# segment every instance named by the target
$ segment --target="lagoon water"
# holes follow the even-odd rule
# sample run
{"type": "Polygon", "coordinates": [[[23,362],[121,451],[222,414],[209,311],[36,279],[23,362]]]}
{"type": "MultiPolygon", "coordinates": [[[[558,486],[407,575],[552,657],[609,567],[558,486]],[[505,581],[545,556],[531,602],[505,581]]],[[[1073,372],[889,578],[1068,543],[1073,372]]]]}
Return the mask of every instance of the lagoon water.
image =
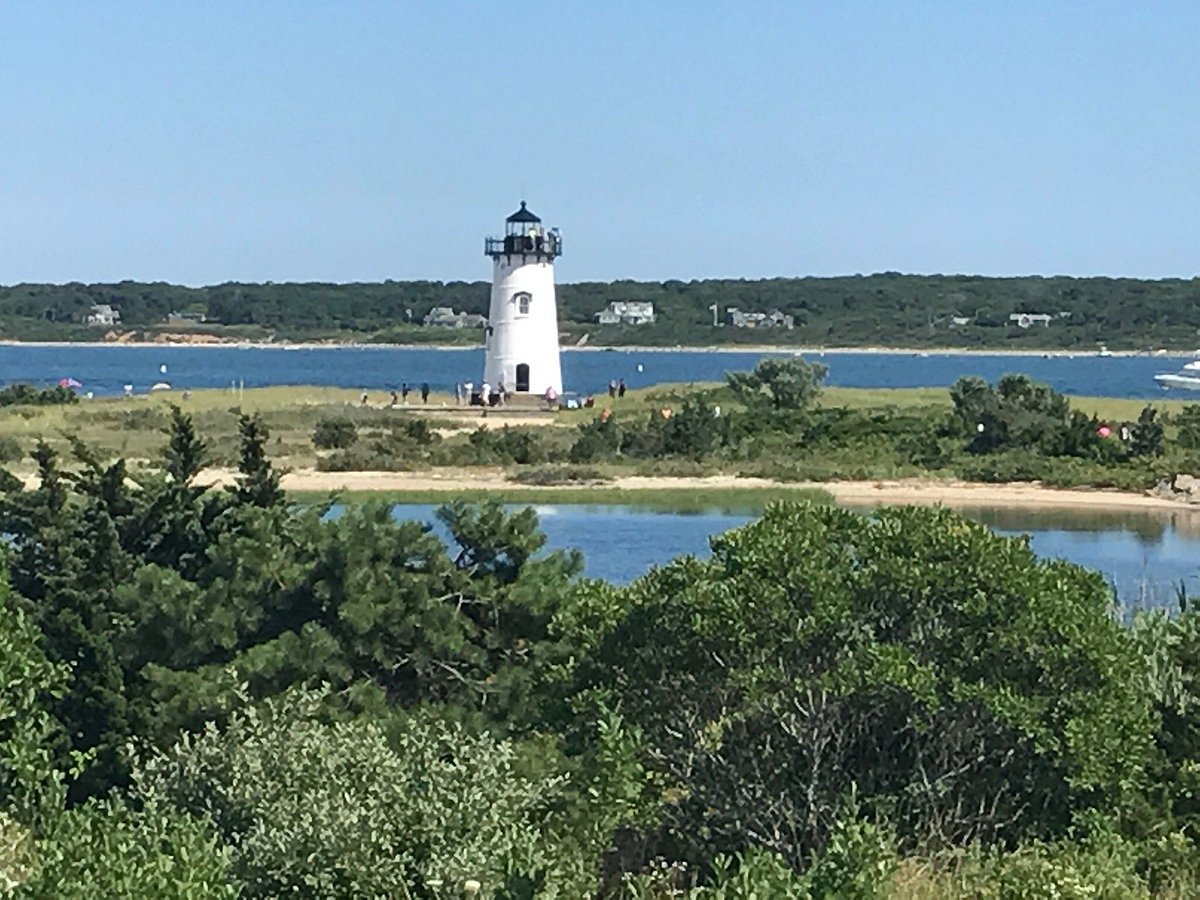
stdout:
{"type": "MultiPolygon", "coordinates": [[[[23,382],[45,385],[70,376],[98,395],[118,395],[128,383],[140,394],[162,380],[179,389],[226,388],[231,386],[320,385],[379,391],[395,390],[403,383],[429,382],[435,391],[450,391],[457,381],[479,380],[483,358],[481,349],[423,349],[396,347],[127,347],[107,345],[36,346],[0,344],[0,384],[23,382]]],[[[1079,355],[1075,357],[1007,354],[877,353],[841,351],[803,354],[806,359],[827,365],[829,385],[867,388],[948,386],[964,375],[977,375],[993,381],[1005,373],[1021,371],[1067,394],[1151,399],[1164,394],[1152,379],[1158,373],[1178,371],[1183,361],[1164,357],[1079,355]]],[[[754,352],[631,350],[564,351],[563,370],[566,388],[581,394],[604,391],[610,379],[624,379],[631,388],[665,383],[721,381],[726,371],[751,369],[765,354],[754,352]]]]}
{"type": "MultiPolygon", "coordinates": [[[[1029,535],[1033,550],[1044,557],[1062,558],[1102,573],[1115,589],[1122,607],[1174,607],[1177,589],[1182,583],[1190,597],[1200,596],[1200,512],[1107,513],[979,508],[962,512],[1005,535],[1029,535]]],[[[622,583],[634,580],[652,567],[686,554],[707,556],[709,537],[752,521],[752,513],[715,510],[696,513],[667,512],[635,507],[549,505],[536,507],[551,549],[578,548],[584,554],[586,575],[622,583]]],[[[434,506],[408,505],[396,507],[397,517],[434,522],[434,506]]]]}

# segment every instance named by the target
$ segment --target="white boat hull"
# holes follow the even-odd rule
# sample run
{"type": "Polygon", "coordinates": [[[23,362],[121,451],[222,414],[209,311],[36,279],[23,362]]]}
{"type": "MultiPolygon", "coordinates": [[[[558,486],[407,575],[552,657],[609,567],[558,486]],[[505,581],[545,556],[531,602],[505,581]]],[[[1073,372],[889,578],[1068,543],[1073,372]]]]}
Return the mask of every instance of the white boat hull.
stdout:
{"type": "Polygon", "coordinates": [[[1155,381],[1163,387],[1190,390],[1195,390],[1200,391],[1200,373],[1194,376],[1190,375],[1174,374],[1155,375],[1155,381]]]}

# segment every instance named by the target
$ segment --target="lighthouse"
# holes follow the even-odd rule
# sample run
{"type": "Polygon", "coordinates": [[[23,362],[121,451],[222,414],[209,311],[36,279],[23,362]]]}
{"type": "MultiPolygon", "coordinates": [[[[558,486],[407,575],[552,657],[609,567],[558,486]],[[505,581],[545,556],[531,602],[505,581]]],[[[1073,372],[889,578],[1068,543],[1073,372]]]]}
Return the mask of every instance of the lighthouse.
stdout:
{"type": "Polygon", "coordinates": [[[485,254],[493,259],[493,277],[488,325],[486,333],[484,379],[494,388],[502,385],[505,391],[543,395],[550,389],[561,396],[562,388],[554,278],[554,260],[561,254],[562,242],[557,229],[545,230],[540,219],[522,201],[518,210],[507,218],[503,237],[486,237],[485,254]]]}

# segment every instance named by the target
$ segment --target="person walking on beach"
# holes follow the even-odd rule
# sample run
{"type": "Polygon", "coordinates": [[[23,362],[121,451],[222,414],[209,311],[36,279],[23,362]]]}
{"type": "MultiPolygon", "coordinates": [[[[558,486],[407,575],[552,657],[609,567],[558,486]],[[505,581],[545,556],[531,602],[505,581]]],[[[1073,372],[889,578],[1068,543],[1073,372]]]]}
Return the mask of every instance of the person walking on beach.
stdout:
{"type": "Polygon", "coordinates": [[[617,393],[618,397],[622,398],[625,396],[627,389],[624,379],[621,379],[619,383],[617,393]]]}
{"type": "Polygon", "coordinates": [[[470,406],[473,401],[473,394],[474,384],[470,381],[464,382],[464,400],[463,398],[464,405],[470,406]]]}
{"type": "Polygon", "coordinates": [[[391,393],[391,407],[394,408],[398,405],[398,397],[397,393],[394,389],[391,393]]]}
{"type": "Polygon", "coordinates": [[[485,381],[481,387],[481,396],[482,404],[485,408],[490,405],[491,393],[491,387],[489,383],[485,381]]]}
{"type": "Polygon", "coordinates": [[[364,390],[361,395],[361,405],[365,407],[368,405],[368,392],[364,390]]]}
{"type": "Polygon", "coordinates": [[[427,382],[423,382],[420,386],[420,392],[422,403],[427,404],[430,391],[430,386],[427,382]]]}
{"type": "Polygon", "coordinates": [[[407,399],[410,392],[410,387],[408,383],[404,382],[401,387],[401,396],[403,405],[407,406],[407,399]]]}
{"type": "Polygon", "coordinates": [[[616,399],[618,388],[618,386],[616,379],[611,379],[608,387],[610,398],[616,399]]]}

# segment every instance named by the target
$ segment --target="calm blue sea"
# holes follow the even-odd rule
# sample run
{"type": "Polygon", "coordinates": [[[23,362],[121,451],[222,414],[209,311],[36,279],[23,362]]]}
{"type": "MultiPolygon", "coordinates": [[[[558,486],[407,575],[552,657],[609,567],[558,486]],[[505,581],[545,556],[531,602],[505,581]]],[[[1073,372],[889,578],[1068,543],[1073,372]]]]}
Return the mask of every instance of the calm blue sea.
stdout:
{"type": "MultiPolygon", "coordinates": [[[[437,391],[449,391],[457,381],[479,380],[484,356],[480,349],[457,350],[355,347],[349,348],[125,347],[83,345],[64,347],[1,345],[0,350],[0,383],[50,384],[67,377],[83,382],[83,390],[102,395],[120,394],[127,383],[139,394],[162,380],[179,389],[219,388],[242,382],[247,387],[279,385],[316,385],[391,391],[402,384],[427,382],[437,391]]],[[[1150,399],[1164,394],[1152,379],[1156,373],[1177,371],[1183,363],[1179,359],[1144,357],[1058,357],[999,355],[834,352],[806,354],[804,358],[827,365],[829,385],[853,387],[947,387],[966,374],[993,380],[1008,372],[1025,373],[1067,394],[1150,399]]],[[[563,352],[565,389],[583,394],[604,391],[610,379],[624,379],[631,388],[676,382],[720,381],[726,371],[752,369],[763,353],[687,352],[640,350],[563,352]]]]}

